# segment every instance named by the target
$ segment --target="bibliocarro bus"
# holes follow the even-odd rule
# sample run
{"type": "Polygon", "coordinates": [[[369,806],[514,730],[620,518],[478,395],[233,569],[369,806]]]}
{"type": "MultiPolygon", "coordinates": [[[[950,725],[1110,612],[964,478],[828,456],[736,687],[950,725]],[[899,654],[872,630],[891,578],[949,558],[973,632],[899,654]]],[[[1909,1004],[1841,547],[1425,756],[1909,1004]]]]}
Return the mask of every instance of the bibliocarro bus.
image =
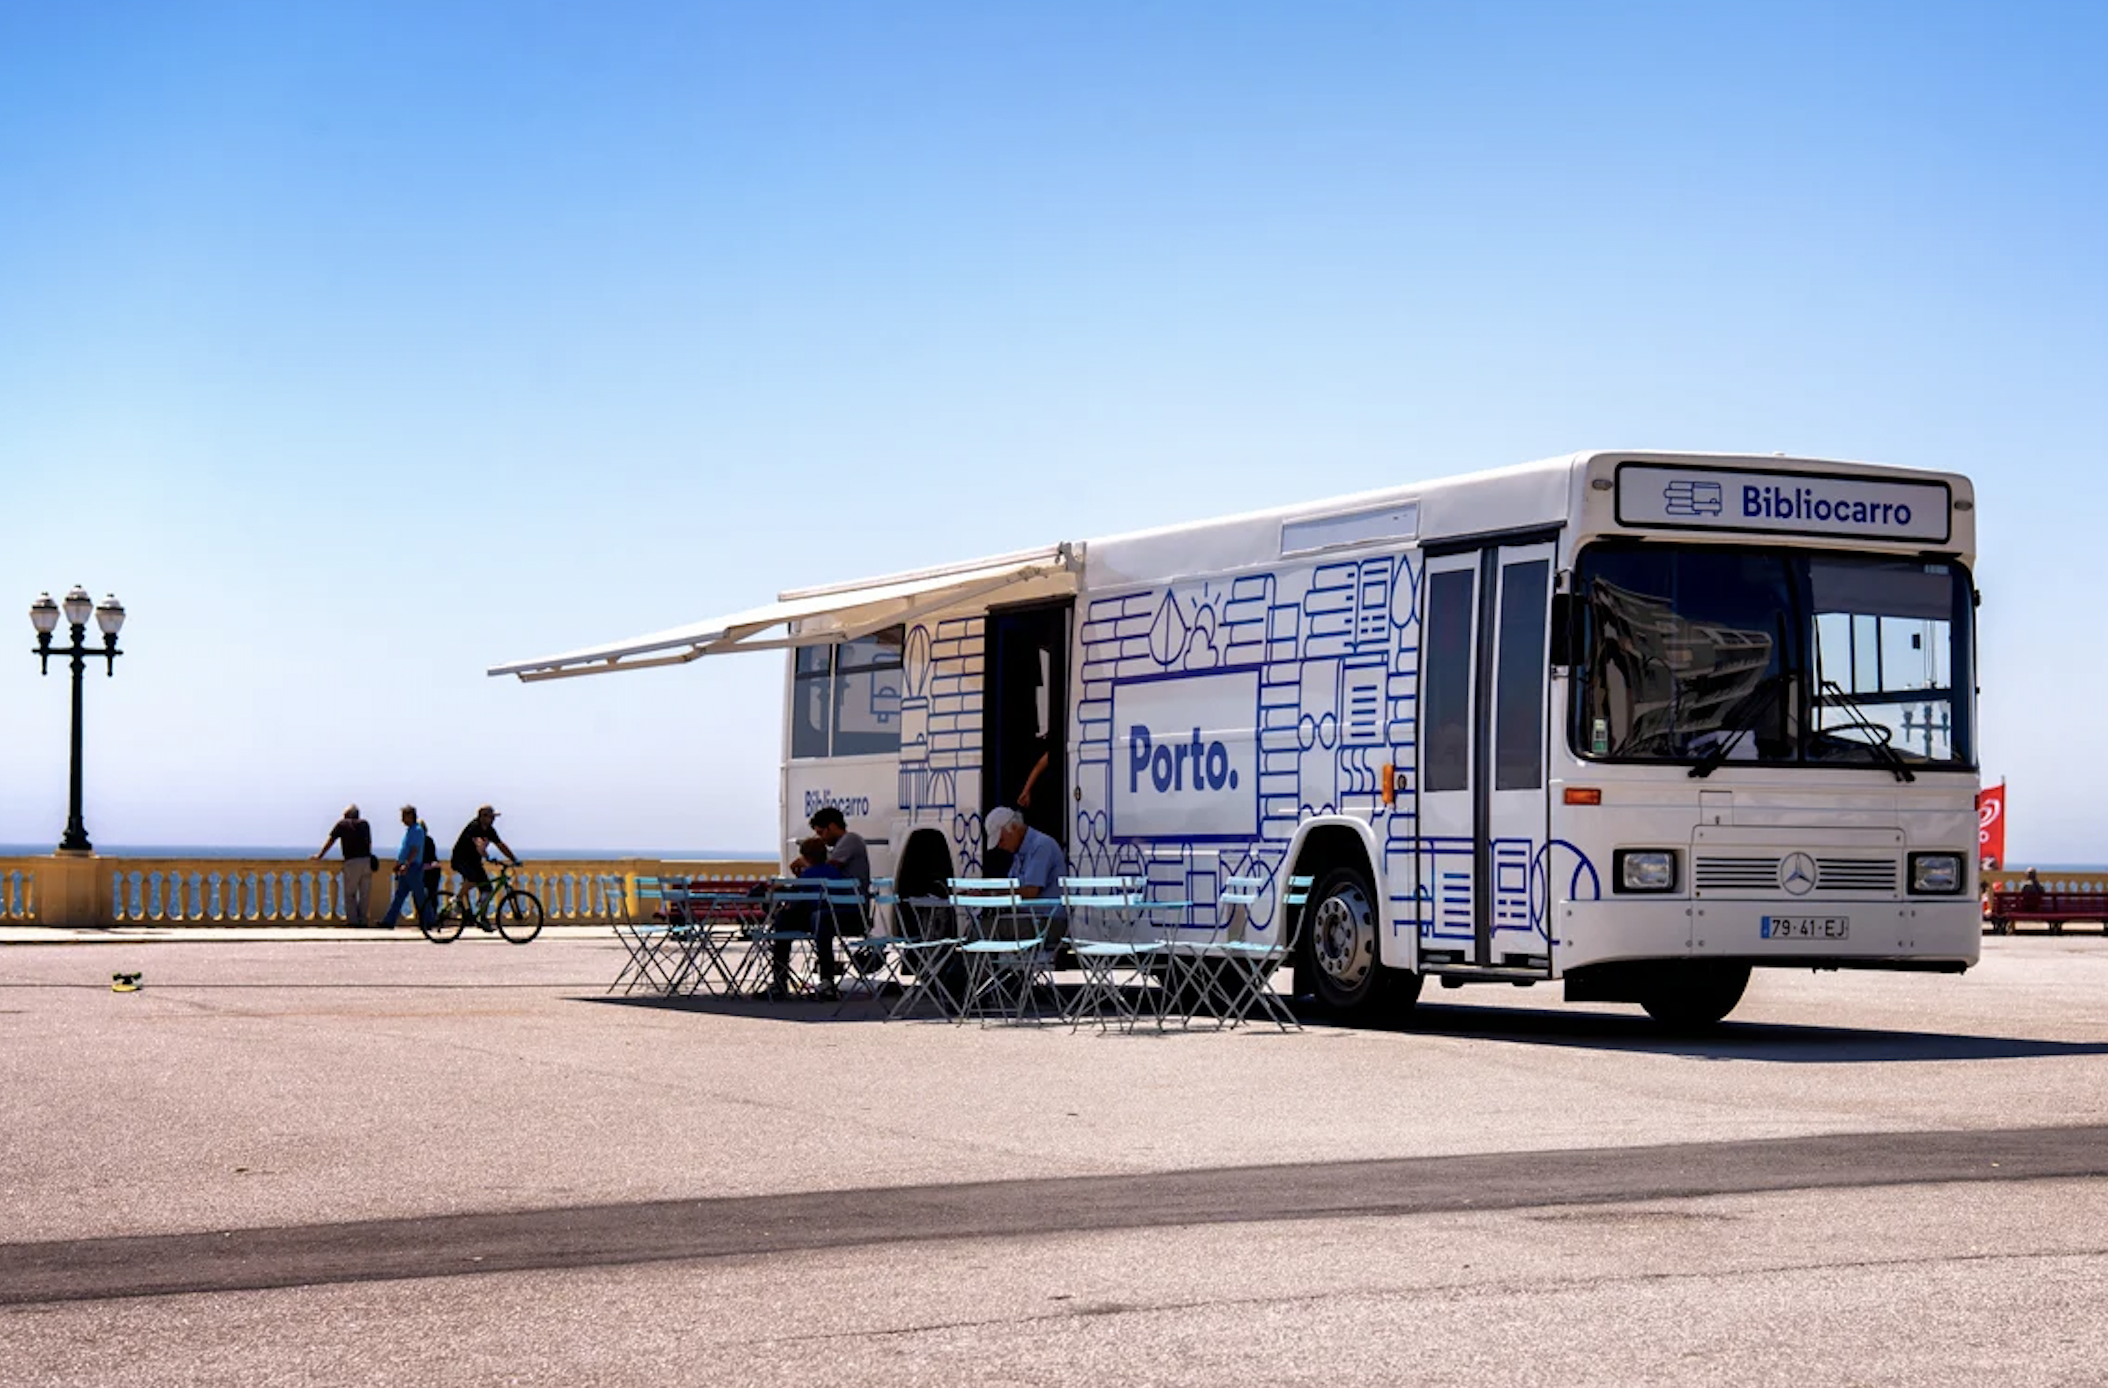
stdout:
{"type": "Polygon", "coordinates": [[[1568,999],[1635,1003],[1675,1025],[1725,1017],[1757,967],[1965,970],[1979,959],[1975,840],[1973,493],[1962,475],[1779,457],[1594,451],[1485,473],[781,595],[776,603],[666,632],[491,670],[532,680],[653,667],[749,649],[788,649],[781,794],[785,841],[800,836],[812,806],[839,805],[908,892],[980,867],[983,816],[1032,785],[1027,818],[1063,843],[1073,874],[1135,876],[1212,928],[1226,879],[1258,877],[1271,886],[1239,928],[1293,943],[1297,986],[1347,1015],[1410,1003],[1423,984],[1563,982],[1568,999]],[[1280,900],[1290,876],[1315,879],[1301,919],[1280,900]]]}

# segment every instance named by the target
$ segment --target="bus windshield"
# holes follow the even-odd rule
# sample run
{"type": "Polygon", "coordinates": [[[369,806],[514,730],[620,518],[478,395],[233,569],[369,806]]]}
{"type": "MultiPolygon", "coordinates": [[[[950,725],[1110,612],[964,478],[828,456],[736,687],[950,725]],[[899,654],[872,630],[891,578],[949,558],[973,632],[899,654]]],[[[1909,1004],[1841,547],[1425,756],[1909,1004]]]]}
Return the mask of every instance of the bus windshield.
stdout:
{"type": "Polygon", "coordinates": [[[1574,573],[1576,629],[1570,736],[1577,755],[1614,760],[1967,768],[1974,766],[1970,650],[1972,587],[1960,563],[1833,552],[1603,542],[1583,550],[1574,573]]]}

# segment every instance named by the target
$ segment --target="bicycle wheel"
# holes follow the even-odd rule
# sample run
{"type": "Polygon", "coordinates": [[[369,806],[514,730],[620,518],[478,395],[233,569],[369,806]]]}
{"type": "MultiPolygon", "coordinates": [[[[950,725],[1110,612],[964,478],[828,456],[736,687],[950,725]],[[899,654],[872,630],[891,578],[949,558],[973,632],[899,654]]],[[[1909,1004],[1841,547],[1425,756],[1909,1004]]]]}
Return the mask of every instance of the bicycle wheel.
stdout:
{"type": "Polygon", "coordinates": [[[454,893],[442,890],[436,894],[436,919],[428,920],[420,913],[419,923],[422,933],[432,942],[442,944],[452,942],[461,934],[464,923],[460,905],[454,893]]]}
{"type": "Polygon", "coordinates": [[[537,898],[524,890],[512,890],[499,902],[494,915],[494,923],[505,939],[514,944],[524,944],[534,939],[541,931],[544,921],[543,907],[537,898]]]}

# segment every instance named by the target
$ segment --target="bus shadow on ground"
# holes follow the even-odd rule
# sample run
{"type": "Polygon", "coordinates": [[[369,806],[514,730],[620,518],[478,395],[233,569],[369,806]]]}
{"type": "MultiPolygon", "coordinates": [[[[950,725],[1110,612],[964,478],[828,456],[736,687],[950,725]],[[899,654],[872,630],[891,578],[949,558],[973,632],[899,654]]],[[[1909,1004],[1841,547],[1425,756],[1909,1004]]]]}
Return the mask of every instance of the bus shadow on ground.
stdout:
{"type": "MultiPolygon", "coordinates": [[[[1644,1016],[1562,1010],[1424,1003],[1381,1030],[1602,1050],[1658,1052],[1704,1059],[1830,1064],[2012,1059],[2108,1055],[2108,1043],[1861,1028],[1728,1021],[1704,1031],[1671,1032],[1644,1016]]],[[[1339,1023],[1306,1012],[1306,1026],[1329,1027],[1339,1023]]]]}
{"type": "MultiPolygon", "coordinates": [[[[1293,1009],[1308,1032],[1363,1031],[1464,1037],[1497,1042],[1678,1055],[1701,1059],[1830,1064],[2009,1059],[2108,1055],[2108,1043],[1827,1026],[1728,1022],[1701,1032],[1670,1032],[1646,1017],[1560,1009],[1423,1003],[1389,1023],[1344,1023],[1303,999],[1293,1009]]],[[[873,1023],[886,1021],[895,998],[852,998],[846,1005],[814,999],[771,1001],[756,997],[642,994],[574,996],[575,1001],[641,1009],[803,1024],[873,1023]]],[[[1146,1022],[1135,1034],[1204,1037],[1220,1031],[1204,1013],[1186,1027],[1173,1020],[1163,1032],[1146,1022]]],[[[1280,1034],[1271,1022],[1252,1020],[1236,1030],[1280,1034]]],[[[1070,1025],[1065,1019],[1047,1016],[1036,1024],[1065,1031],[1070,1025]]],[[[1100,1029],[1086,1016],[1080,1028],[1094,1034],[1100,1029]]],[[[945,1021],[924,1011],[911,1020],[945,1021]]]]}

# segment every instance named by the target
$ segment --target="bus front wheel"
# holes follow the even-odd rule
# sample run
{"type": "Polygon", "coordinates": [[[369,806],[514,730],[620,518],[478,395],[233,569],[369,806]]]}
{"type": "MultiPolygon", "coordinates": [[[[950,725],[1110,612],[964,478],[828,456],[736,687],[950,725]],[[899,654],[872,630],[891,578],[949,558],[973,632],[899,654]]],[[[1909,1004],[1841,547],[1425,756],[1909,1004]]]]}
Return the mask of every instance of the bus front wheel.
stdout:
{"type": "Polygon", "coordinates": [[[1690,963],[1661,970],[1642,991],[1639,1002],[1653,1020],[1671,1029],[1688,1030],[1710,1027],[1722,1021],[1738,1004],[1750,979],[1751,970],[1748,964],[1690,963]]]}
{"type": "Polygon", "coordinates": [[[1419,976],[1389,970],[1381,962],[1379,951],[1380,917],[1374,890],[1364,873],[1353,867],[1336,867],[1321,877],[1315,885],[1304,911],[1300,964],[1306,969],[1311,991],[1325,1008],[1340,1016],[1368,1017],[1385,1008],[1408,1008],[1418,993],[1419,976]]]}

